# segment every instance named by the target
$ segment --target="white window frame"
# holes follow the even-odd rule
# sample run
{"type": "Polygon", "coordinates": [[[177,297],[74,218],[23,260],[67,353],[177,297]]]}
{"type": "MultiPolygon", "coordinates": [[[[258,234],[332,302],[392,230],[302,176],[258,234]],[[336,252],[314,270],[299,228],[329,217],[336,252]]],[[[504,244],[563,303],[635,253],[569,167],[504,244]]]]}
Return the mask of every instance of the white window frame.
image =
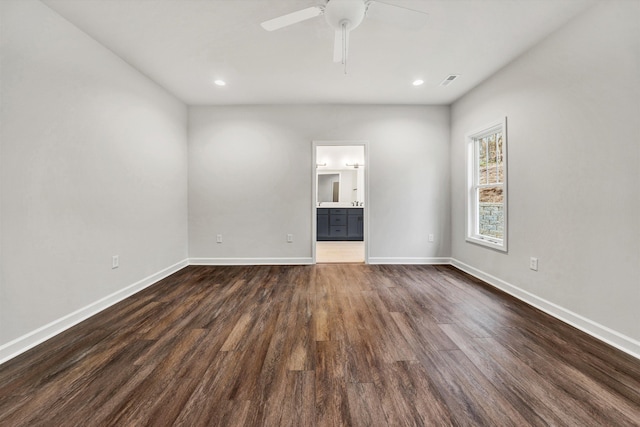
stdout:
{"type": "Polygon", "coordinates": [[[506,117],[502,119],[488,124],[477,131],[469,133],[466,137],[467,149],[467,171],[466,224],[466,241],[501,251],[507,252],[508,222],[508,193],[507,189],[508,181],[508,159],[507,154],[508,146],[507,139],[507,120],[506,117]],[[475,181],[479,175],[477,169],[478,165],[476,161],[477,157],[477,140],[498,132],[502,132],[503,138],[503,149],[502,153],[503,159],[503,198],[504,208],[503,212],[504,228],[503,239],[499,239],[479,234],[478,213],[479,202],[477,189],[481,185],[475,181]]]}

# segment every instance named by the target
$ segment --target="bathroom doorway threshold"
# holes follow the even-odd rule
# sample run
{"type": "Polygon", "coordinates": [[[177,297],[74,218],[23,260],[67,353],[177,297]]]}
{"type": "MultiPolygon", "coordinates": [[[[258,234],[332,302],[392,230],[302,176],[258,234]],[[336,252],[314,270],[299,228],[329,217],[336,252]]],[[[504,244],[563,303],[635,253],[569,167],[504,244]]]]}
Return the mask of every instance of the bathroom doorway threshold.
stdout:
{"type": "Polygon", "coordinates": [[[320,241],[316,243],[316,263],[320,264],[325,263],[335,263],[364,264],[365,260],[365,251],[364,242],[360,241],[320,241]]]}

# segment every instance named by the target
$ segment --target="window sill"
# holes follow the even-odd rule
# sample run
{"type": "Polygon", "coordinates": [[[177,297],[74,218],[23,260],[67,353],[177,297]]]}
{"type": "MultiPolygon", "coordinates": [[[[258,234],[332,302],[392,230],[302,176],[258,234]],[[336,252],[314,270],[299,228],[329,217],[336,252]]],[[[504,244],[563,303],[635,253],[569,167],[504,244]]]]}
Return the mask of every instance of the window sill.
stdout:
{"type": "Polygon", "coordinates": [[[472,236],[467,236],[466,239],[467,242],[483,246],[499,251],[507,253],[507,246],[505,241],[499,242],[488,239],[472,236]]]}

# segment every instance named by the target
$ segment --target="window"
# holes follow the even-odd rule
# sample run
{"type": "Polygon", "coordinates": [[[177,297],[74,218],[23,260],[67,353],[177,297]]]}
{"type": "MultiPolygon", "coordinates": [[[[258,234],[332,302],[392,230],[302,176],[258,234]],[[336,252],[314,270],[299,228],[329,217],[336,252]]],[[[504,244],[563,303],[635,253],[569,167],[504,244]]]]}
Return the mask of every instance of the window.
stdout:
{"type": "Polygon", "coordinates": [[[507,161],[506,118],[504,120],[488,125],[483,130],[468,135],[468,185],[467,208],[467,241],[498,249],[507,252],[507,161]]]}

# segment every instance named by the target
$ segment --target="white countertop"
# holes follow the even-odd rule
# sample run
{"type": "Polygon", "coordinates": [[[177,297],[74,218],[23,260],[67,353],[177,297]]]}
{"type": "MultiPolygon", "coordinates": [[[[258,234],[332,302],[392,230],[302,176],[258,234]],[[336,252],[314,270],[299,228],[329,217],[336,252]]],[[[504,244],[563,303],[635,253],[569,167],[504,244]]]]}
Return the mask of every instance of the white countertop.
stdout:
{"type": "Polygon", "coordinates": [[[361,208],[365,207],[363,205],[357,206],[352,205],[351,203],[333,202],[323,202],[316,208],[361,208]]]}

